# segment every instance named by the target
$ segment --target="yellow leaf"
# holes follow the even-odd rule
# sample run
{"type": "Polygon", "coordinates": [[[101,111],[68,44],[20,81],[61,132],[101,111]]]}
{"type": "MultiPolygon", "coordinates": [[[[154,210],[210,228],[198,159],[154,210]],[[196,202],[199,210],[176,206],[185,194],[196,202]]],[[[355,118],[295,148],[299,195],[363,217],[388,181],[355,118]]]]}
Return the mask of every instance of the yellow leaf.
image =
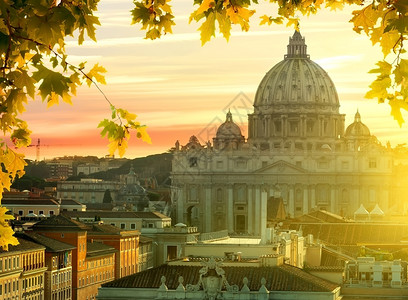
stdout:
{"type": "Polygon", "coordinates": [[[330,1],[327,1],[326,3],[326,7],[330,7],[330,10],[335,10],[339,9],[340,10],[344,8],[344,3],[341,1],[334,0],[330,1]]]}
{"type": "Polygon", "coordinates": [[[372,5],[370,4],[360,10],[353,11],[352,14],[355,16],[349,21],[354,23],[354,30],[359,33],[363,29],[366,34],[369,34],[370,29],[374,27],[377,22],[378,19],[381,15],[382,11],[374,9],[372,5]]]}
{"type": "Polygon", "coordinates": [[[118,152],[120,157],[124,157],[123,156],[125,153],[128,146],[128,142],[127,139],[122,139],[120,143],[118,143],[118,152]]]}
{"type": "Polygon", "coordinates": [[[199,8],[197,9],[196,14],[200,14],[207,11],[210,8],[214,6],[214,0],[203,0],[203,1],[199,8]]]}
{"type": "Polygon", "coordinates": [[[370,40],[371,40],[373,45],[376,45],[374,44],[379,43],[384,32],[384,28],[386,27],[376,27],[378,28],[373,28],[370,35],[370,40]]]}
{"type": "Polygon", "coordinates": [[[385,77],[380,77],[373,81],[369,87],[372,89],[366,93],[365,97],[370,99],[373,98],[378,98],[379,100],[387,98],[388,94],[387,88],[391,86],[391,80],[389,76],[383,76],[385,77]]]}
{"type": "Polygon", "coordinates": [[[269,19],[271,18],[266,15],[264,15],[260,17],[261,19],[260,25],[262,25],[267,24],[269,25],[273,22],[269,19]]]}
{"type": "Polygon", "coordinates": [[[396,45],[399,39],[400,39],[400,35],[397,30],[393,30],[383,34],[381,39],[380,44],[382,48],[382,51],[384,55],[384,57],[386,57],[396,45]]]}
{"type": "Polygon", "coordinates": [[[218,22],[220,31],[223,35],[226,40],[228,41],[230,36],[231,27],[231,23],[230,19],[226,16],[226,11],[224,10],[222,10],[222,14],[217,12],[216,13],[216,18],[218,22]]]}
{"type": "Polygon", "coordinates": [[[47,102],[47,108],[48,108],[54,105],[58,105],[59,103],[58,95],[56,93],[52,92],[51,93],[48,97],[47,102]]]}
{"type": "MultiPolygon", "coordinates": [[[[88,77],[95,80],[96,81],[103,84],[106,84],[105,77],[100,73],[105,73],[107,72],[105,68],[101,66],[98,65],[100,64],[95,64],[93,67],[87,74],[88,77]]],[[[87,79],[87,82],[89,86],[92,83],[91,80],[87,79]]]]}
{"type": "Polygon", "coordinates": [[[108,145],[108,150],[110,155],[113,156],[116,151],[118,147],[118,141],[116,140],[111,141],[108,145]]]}
{"type": "Polygon", "coordinates": [[[392,100],[388,102],[391,107],[391,115],[398,123],[400,127],[401,127],[404,122],[405,122],[403,118],[401,113],[401,109],[408,111],[408,105],[405,101],[397,100],[392,100]]]}
{"type": "Polygon", "coordinates": [[[285,25],[287,26],[285,27],[294,26],[295,30],[298,31],[299,31],[299,19],[297,18],[289,18],[287,24],[285,25]]]}
{"type": "Polygon", "coordinates": [[[211,36],[215,36],[215,14],[216,13],[213,12],[209,13],[206,19],[199,28],[198,30],[201,31],[201,37],[202,45],[203,45],[211,39],[211,36]]]}
{"type": "Polygon", "coordinates": [[[63,94],[63,98],[62,96],[63,101],[71,105],[73,104],[71,100],[71,95],[68,93],[64,91],[63,94]]]}
{"type": "Polygon", "coordinates": [[[146,126],[142,126],[137,129],[138,130],[137,135],[138,138],[143,139],[141,140],[150,144],[152,143],[151,140],[151,139],[146,130],[147,127],[146,126]]]}
{"type": "Polygon", "coordinates": [[[9,210],[5,207],[1,207],[0,205],[0,247],[7,251],[9,245],[18,245],[18,240],[13,236],[14,232],[8,223],[8,220],[14,219],[14,217],[5,213],[9,210]]]}

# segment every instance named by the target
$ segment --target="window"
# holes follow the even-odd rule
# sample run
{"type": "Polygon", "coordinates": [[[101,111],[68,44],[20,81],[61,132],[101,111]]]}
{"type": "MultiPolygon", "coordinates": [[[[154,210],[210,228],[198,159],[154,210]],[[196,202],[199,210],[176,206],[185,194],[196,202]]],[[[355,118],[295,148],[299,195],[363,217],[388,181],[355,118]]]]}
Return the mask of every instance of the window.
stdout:
{"type": "Polygon", "coordinates": [[[45,213],[44,212],[43,210],[39,210],[39,212],[38,212],[40,215],[45,213]]]}
{"type": "Polygon", "coordinates": [[[54,215],[54,211],[52,210],[50,210],[49,213],[50,217],[52,215],[54,215]]]}
{"type": "Polygon", "coordinates": [[[18,215],[23,216],[23,212],[24,211],[20,210],[18,211],[18,215]]]}
{"type": "Polygon", "coordinates": [[[196,167],[198,166],[198,162],[197,157],[190,157],[189,160],[189,166],[192,167],[196,167]]]}
{"type": "Polygon", "coordinates": [[[375,158],[369,158],[369,168],[372,169],[376,168],[377,167],[376,160],[375,158]]]}
{"type": "Polygon", "coordinates": [[[33,214],[35,212],[32,210],[27,211],[30,213],[28,214],[33,214]]]}
{"type": "Polygon", "coordinates": [[[121,223],[120,227],[121,225],[121,229],[125,229],[126,226],[125,223],[121,223]]]}
{"type": "Polygon", "coordinates": [[[239,160],[235,162],[236,167],[241,169],[246,168],[247,165],[245,160],[239,160]]]}
{"type": "Polygon", "coordinates": [[[117,225],[114,223],[110,223],[110,225],[115,226],[117,225]]]}
{"type": "Polygon", "coordinates": [[[134,223],[131,224],[131,229],[136,229],[136,224],[134,223]]]}
{"type": "Polygon", "coordinates": [[[290,121],[290,131],[293,133],[297,133],[298,131],[298,122],[296,121],[290,121]]]}

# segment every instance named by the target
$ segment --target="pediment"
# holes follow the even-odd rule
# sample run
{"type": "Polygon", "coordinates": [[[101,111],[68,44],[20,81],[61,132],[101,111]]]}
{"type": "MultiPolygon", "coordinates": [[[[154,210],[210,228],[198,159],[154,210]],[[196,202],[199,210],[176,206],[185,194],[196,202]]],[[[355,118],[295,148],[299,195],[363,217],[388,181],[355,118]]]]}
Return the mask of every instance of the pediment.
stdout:
{"type": "Polygon", "coordinates": [[[254,172],[254,173],[261,174],[304,174],[308,172],[306,170],[302,168],[285,161],[281,160],[259,169],[254,172]]]}

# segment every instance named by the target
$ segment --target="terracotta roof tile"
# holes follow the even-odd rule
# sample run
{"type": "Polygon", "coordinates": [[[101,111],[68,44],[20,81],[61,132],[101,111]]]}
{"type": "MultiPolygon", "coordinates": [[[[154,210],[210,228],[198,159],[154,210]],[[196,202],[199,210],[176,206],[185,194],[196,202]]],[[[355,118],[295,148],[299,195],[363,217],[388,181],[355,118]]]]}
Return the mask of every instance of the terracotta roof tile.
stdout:
{"type": "Polygon", "coordinates": [[[32,226],[33,230],[44,230],[51,231],[66,230],[73,231],[71,230],[78,231],[82,231],[87,230],[90,228],[89,227],[82,223],[60,214],[61,215],[53,216],[53,217],[42,220],[34,225],[32,226]]]}
{"type": "MultiPolygon", "coordinates": [[[[292,291],[315,292],[330,292],[339,286],[312,275],[298,268],[288,265],[274,267],[265,267],[229,266],[223,267],[227,281],[231,285],[237,284],[240,290],[243,285],[243,278],[247,277],[249,282],[248,286],[251,291],[256,291],[260,289],[262,277],[266,279],[266,288],[271,291],[292,291]]],[[[161,265],[161,266],[138,273],[104,284],[103,287],[134,288],[158,288],[161,284],[160,280],[162,276],[166,276],[166,284],[169,289],[176,289],[179,283],[178,280],[179,276],[183,276],[184,280],[184,285],[191,284],[197,284],[199,280],[199,271],[202,266],[185,266],[161,265]]]]}
{"type": "Polygon", "coordinates": [[[46,251],[51,252],[58,252],[75,249],[76,247],[72,245],[53,239],[33,232],[27,232],[20,234],[16,234],[17,236],[22,238],[23,239],[28,240],[46,247],[46,251]]]}
{"type": "Polygon", "coordinates": [[[87,245],[87,257],[105,256],[106,255],[117,252],[117,251],[114,247],[98,242],[91,242],[93,243],[88,242],[87,245]]]}
{"type": "Polygon", "coordinates": [[[9,245],[8,250],[8,251],[3,250],[0,246],[0,255],[5,253],[5,254],[13,252],[28,252],[32,251],[45,249],[45,247],[37,243],[36,243],[17,237],[19,244],[15,246],[9,245]]]}

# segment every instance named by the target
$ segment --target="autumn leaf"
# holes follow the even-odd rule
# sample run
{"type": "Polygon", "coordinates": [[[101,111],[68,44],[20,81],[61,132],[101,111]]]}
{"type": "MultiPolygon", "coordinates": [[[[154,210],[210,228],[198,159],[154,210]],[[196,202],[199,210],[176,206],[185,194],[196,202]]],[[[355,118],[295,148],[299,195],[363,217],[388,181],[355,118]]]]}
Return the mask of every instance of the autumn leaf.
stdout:
{"type": "Polygon", "coordinates": [[[215,36],[215,14],[214,12],[210,12],[206,19],[199,28],[198,30],[201,31],[201,35],[200,33],[201,39],[202,45],[203,45],[211,39],[211,36],[215,36]]]}

